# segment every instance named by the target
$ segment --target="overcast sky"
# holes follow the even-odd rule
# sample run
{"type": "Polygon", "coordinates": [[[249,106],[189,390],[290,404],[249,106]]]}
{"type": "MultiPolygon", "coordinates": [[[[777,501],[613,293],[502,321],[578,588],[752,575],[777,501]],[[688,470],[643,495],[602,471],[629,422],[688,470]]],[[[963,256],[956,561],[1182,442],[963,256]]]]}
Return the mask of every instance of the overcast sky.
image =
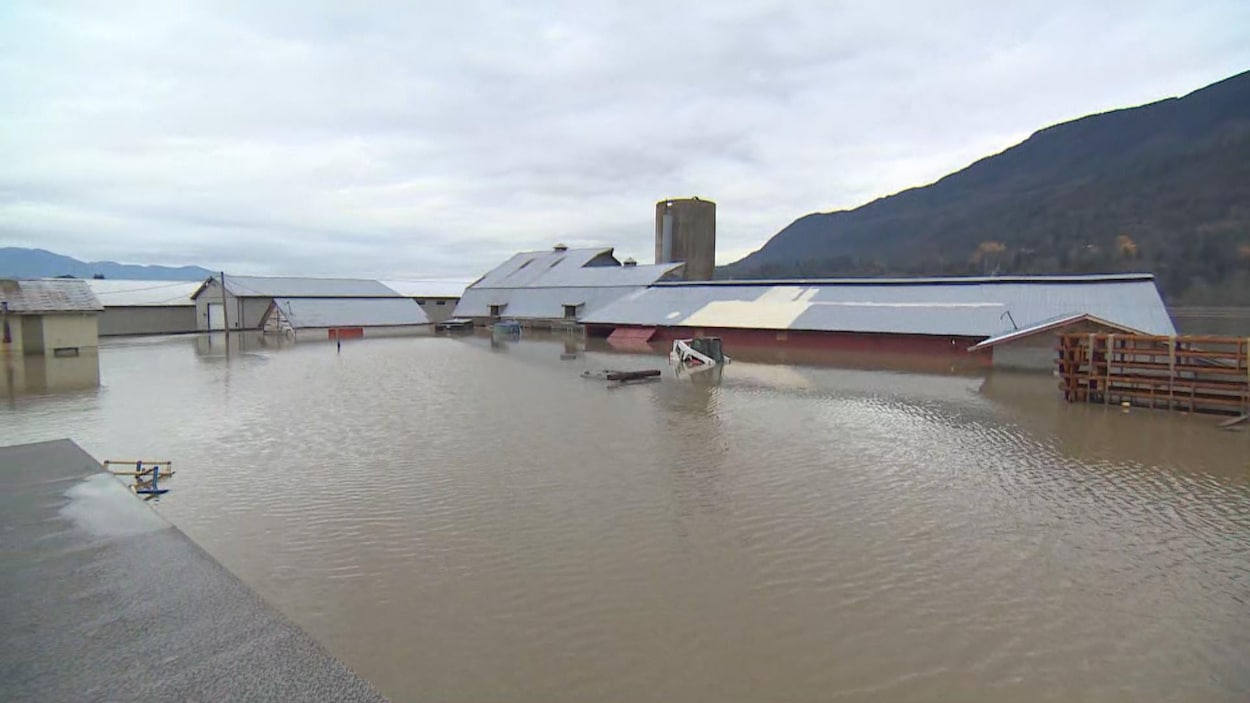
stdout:
{"type": "Polygon", "coordinates": [[[518,250],[555,244],[616,246],[618,254],[651,263],[655,200],[696,195],[718,201],[718,262],[739,259],[803,213],[845,208],[940,177],[1054,122],[1185,93],[1250,68],[1250,1],[1191,2],[759,2],[748,0],[594,2],[590,0],[318,2],[314,0],[89,1],[5,0],[0,3],[0,245],[41,247],[80,258],[204,266],[240,273],[473,278],[518,250]]]}

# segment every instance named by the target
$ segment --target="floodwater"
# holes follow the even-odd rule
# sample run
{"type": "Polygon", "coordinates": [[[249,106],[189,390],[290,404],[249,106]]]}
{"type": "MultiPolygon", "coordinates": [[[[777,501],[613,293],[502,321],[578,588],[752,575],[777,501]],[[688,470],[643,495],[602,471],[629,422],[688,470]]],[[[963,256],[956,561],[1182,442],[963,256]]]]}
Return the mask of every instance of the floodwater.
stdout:
{"type": "Polygon", "coordinates": [[[755,363],[732,363],[717,384],[666,375],[657,383],[612,389],[579,376],[584,369],[663,367],[663,357],[582,352],[575,342],[532,340],[495,347],[487,337],[383,339],[286,347],[251,343],[229,355],[203,337],[110,342],[100,352],[101,388],[9,397],[0,407],[4,443],[70,436],[99,458],[172,459],[178,472],[157,508],[258,592],[396,701],[1102,701],[1250,699],[1250,432],[1219,431],[1213,418],[1063,404],[1050,377],[919,373],[755,363]]]}

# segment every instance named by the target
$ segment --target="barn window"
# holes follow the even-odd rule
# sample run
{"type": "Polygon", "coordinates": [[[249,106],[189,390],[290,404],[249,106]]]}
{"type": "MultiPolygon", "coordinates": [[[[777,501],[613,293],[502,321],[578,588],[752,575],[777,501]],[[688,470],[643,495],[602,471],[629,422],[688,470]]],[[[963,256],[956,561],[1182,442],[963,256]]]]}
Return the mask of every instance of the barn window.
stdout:
{"type": "Polygon", "coordinates": [[[79,356],[79,347],[61,347],[54,349],[54,357],[60,358],[75,357],[79,356]]]}
{"type": "Polygon", "coordinates": [[[579,306],[575,304],[571,305],[567,304],[563,306],[564,310],[564,318],[569,319],[576,319],[577,315],[577,309],[579,306]]]}
{"type": "Polygon", "coordinates": [[[501,304],[489,305],[490,315],[492,317],[499,317],[502,315],[502,311],[505,305],[501,304]]]}
{"type": "Polygon", "coordinates": [[[438,300],[434,302],[436,306],[443,306],[446,304],[446,300],[438,300]]]}

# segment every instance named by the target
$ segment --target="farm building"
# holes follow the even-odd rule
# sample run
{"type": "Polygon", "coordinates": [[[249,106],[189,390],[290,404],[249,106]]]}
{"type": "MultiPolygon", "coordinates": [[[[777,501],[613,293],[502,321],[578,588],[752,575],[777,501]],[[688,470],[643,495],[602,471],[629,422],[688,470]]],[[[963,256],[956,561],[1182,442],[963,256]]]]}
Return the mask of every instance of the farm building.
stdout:
{"type": "Polygon", "coordinates": [[[385,298],[274,298],[260,325],[266,333],[277,333],[296,338],[329,339],[340,339],[411,334],[428,329],[430,321],[421,308],[414,300],[404,297],[385,298]]]}
{"type": "Polygon", "coordinates": [[[75,357],[98,353],[98,316],[103,308],[84,281],[73,279],[26,280],[0,279],[0,350],[15,356],[75,357]]]}
{"type": "Polygon", "coordinates": [[[589,313],[627,295],[639,293],[655,282],[680,274],[684,264],[679,263],[639,266],[630,261],[621,262],[615,257],[613,248],[569,249],[561,244],[550,250],[518,253],[465,289],[455,311],[456,317],[487,320],[505,317],[538,326],[562,322],[575,323],[589,313]]]}
{"type": "MultiPolygon", "coordinates": [[[[334,327],[351,328],[368,328],[380,320],[386,328],[429,323],[417,303],[375,280],[239,276],[226,275],[224,293],[219,275],[212,277],[199,286],[192,296],[196,308],[197,326],[200,330],[222,330],[227,324],[231,330],[262,330],[268,323],[276,329],[315,329],[328,322],[334,327]],[[397,310],[407,310],[407,305],[416,310],[416,314],[395,316],[397,310]],[[283,314],[275,313],[279,306],[283,314]]],[[[353,331],[344,334],[361,336],[353,331]]]]}
{"type": "Polygon", "coordinates": [[[197,331],[195,304],[191,297],[201,284],[195,281],[109,280],[90,279],[85,281],[104,308],[99,317],[99,336],[175,334],[197,331]]]}
{"type": "Polygon", "coordinates": [[[1151,274],[1108,275],[963,277],[784,281],[659,282],[591,311],[582,320],[588,335],[622,343],[665,342],[684,337],[707,335],[722,337],[727,345],[762,345],[873,354],[895,353],[946,357],[982,365],[1053,369],[1055,332],[1077,329],[1176,334],[1151,274]]]}
{"type": "Polygon", "coordinates": [[[423,280],[386,280],[381,283],[403,296],[415,300],[432,323],[439,323],[451,318],[457,304],[469,282],[465,281],[437,279],[427,279],[423,280]]]}

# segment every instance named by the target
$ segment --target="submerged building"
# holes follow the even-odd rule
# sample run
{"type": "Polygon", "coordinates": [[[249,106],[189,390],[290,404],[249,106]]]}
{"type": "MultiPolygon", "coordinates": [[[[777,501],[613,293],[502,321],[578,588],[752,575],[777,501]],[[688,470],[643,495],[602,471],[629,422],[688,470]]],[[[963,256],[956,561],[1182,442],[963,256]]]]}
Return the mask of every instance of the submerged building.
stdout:
{"type": "Polygon", "coordinates": [[[84,280],[103,307],[99,320],[99,335],[106,336],[191,333],[198,330],[195,302],[190,298],[202,284],[195,281],[169,281],[149,280],[91,279],[84,280]]]}
{"type": "Polygon", "coordinates": [[[98,351],[98,315],[104,309],[84,281],[72,279],[26,280],[0,279],[0,349],[15,355],[76,356],[84,353],[98,351]]]}
{"type": "Polygon", "coordinates": [[[681,262],[639,266],[631,260],[621,261],[615,257],[613,248],[592,248],[572,249],[559,244],[550,250],[518,253],[467,287],[455,309],[456,317],[484,320],[510,318],[534,326],[548,326],[578,323],[588,314],[623,297],[640,292],[656,282],[677,277],[685,266],[681,262]]]}
{"type": "Polygon", "coordinates": [[[1055,332],[1083,330],[1170,335],[1176,331],[1150,274],[1102,275],[884,278],[772,281],[659,282],[626,295],[587,314],[582,320],[589,336],[624,342],[663,342],[691,336],[720,336],[728,347],[748,345],[872,354],[889,353],[941,356],[987,365],[1027,368],[1053,368],[1055,332]]]}
{"type": "Polygon", "coordinates": [[[195,304],[198,330],[257,330],[296,335],[301,329],[331,337],[344,338],[418,331],[429,324],[429,319],[415,300],[404,296],[376,280],[240,276],[226,275],[224,287],[220,275],[203,282],[191,297],[195,304]]]}

